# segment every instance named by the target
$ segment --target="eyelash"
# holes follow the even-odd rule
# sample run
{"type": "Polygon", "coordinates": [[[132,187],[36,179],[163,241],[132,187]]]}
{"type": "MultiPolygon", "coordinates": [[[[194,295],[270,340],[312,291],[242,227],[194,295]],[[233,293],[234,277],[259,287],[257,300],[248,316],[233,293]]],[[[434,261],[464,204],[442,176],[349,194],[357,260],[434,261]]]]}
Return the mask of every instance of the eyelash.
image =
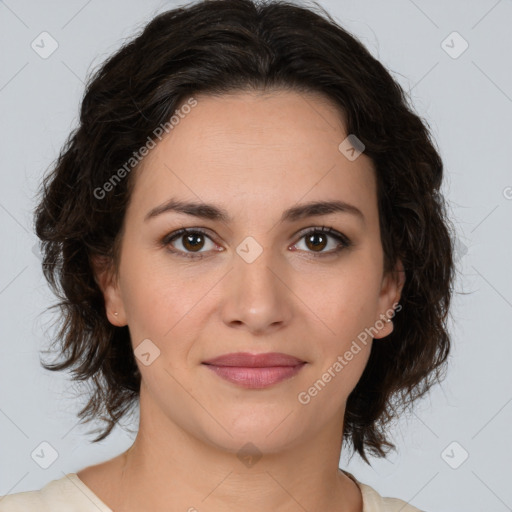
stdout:
{"type": "MultiPolygon", "coordinates": [[[[339,253],[341,251],[352,246],[351,240],[341,233],[329,227],[323,226],[321,227],[312,228],[307,231],[302,233],[299,240],[310,234],[319,233],[327,234],[336,239],[341,244],[333,250],[323,253],[316,253],[311,251],[312,257],[325,257],[332,256],[339,253]]],[[[211,239],[211,238],[206,231],[200,228],[182,228],[165,236],[161,241],[162,245],[168,249],[172,253],[184,257],[194,259],[201,259],[204,257],[203,253],[186,253],[182,251],[169,248],[170,244],[181,236],[187,234],[201,233],[211,239]]]]}

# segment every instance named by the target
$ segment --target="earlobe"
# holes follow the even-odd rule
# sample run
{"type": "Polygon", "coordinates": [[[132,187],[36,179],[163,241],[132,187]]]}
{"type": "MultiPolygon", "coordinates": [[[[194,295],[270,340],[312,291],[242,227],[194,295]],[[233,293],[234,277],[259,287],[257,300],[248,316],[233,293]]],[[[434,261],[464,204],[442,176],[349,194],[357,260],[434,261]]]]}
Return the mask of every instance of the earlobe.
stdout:
{"type": "Polygon", "coordinates": [[[103,256],[92,256],[91,263],[93,269],[95,281],[103,294],[105,306],[105,310],[107,318],[112,325],[120,327],[126,325],[126,316],[119,286],[117,280],[115,279],[111,261],[107,258],[103,256]]]}
{"type": "Polygon", "coordinates": [[[124,312],[122,316],[118,311],[113,311],[106,306],[107,316],[108,319],[111,324],[115,326],[120,327],[124,326],[128,323],[124,320],[124,312]]]}

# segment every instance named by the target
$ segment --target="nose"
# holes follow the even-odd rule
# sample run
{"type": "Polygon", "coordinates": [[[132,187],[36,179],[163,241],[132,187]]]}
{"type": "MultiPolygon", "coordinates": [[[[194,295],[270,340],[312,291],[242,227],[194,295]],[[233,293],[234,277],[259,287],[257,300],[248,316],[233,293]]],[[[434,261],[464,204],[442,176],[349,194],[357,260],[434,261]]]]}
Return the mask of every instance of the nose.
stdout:
{"type": "Polygon", "coordinates": [[[287,273],[283,265],[279,265],[275,258],[273,260],[270,249],[265,249],[253,262],[237,254],[235,255],[232,268],[225,280],[223,293],[222,318],[225,324],[232,328],[246,330],[255,335],[267,334],[283,328],[292,319],[292,292],[287,284],[287,273]]]}

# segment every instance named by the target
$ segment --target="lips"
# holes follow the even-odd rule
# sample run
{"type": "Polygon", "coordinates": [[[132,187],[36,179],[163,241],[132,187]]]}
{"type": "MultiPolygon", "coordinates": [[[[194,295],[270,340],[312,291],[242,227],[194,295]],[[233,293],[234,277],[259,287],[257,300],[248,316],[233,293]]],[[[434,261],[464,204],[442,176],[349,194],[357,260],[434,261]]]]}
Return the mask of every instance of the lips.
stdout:
{"type": "Polygon", "coordinates": [[[217,376],[238,386],[250,389],[259,389],[268,387],[290,378],[297,374],[307,363],[293,356],[281,353],[250,354],[248,353],[233,353],[220,356],[216,358],[203,362],[206,367],[214,372],[217,376]]]}
{"type": "Polygon", "coordinates": [[[238,353],[232,353],[220,356],[204,362],[204,364],[227,367],[263,368],[268,367],[292,367],[304,363],[304,361],[293,356],[282,353],[273,353],[253,354],[240,352],[238,353]]]}

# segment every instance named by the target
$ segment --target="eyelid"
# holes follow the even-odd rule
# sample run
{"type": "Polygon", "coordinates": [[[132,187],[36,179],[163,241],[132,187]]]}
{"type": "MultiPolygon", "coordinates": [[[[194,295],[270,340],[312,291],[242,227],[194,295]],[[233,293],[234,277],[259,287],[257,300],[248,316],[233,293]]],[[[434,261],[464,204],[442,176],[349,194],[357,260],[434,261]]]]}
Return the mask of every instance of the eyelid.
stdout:
{"type": "Polygon", "coordinates": [[[329,226],[315,226],[311,227],[305,228],[296,233],[293,238],[297,237],[301,238],[307,234],[314,232],[324,233],[329,235],[335,238],[340,238],[348,244],[352,243],[350,239],[344,234],[333,228],[329,226]]]}

